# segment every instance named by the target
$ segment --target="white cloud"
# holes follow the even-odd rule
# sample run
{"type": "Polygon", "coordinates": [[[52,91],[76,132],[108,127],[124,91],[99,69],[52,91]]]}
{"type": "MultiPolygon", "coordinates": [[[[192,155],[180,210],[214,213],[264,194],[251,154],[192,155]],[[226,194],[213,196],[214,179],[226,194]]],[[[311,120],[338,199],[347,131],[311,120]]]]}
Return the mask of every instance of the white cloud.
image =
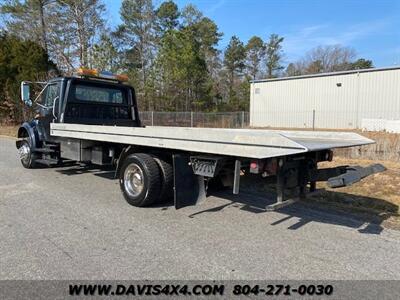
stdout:
{"type": "Polygon", "coordinates": [[[283,44],[287,57],[291,60],[295,60],[299,58],[312,48],[321,45],[328,45],[339,44],[347,46],[351,46],[355,41],[377,34],[379,34],[392,23],[392,19],[380,19],[367,22],[359,23],[348,26],[344,26],[340,24],[332,24],[328,23],[309,26],[287,32],[287,33],[281,35],[285,37],[284,46],[283,44]]]}
{"type": "Polygon", "coordinates": [[[206,15],[208,15],[212,14],[220,8],[225,5],[226,1],[227,0],[218,0],[218,1],[207,9],[206,10],[206,15]]]}

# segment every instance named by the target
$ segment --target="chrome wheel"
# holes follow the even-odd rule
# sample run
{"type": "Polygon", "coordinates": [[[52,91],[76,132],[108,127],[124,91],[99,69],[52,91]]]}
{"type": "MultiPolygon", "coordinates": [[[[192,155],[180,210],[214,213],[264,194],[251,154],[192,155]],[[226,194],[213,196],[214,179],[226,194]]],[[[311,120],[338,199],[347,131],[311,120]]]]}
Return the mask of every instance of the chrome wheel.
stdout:
{"type": "Polygon", "coordinates": [[[29,161],[31,150],[28,144],[26,143],[24,143],[18,150],[20,157],[20,159],[24,161],[25,162],[29,161]]]}
{"type": "Polygon", "coordinates": [[[143,172],[140,167],[136,164],[132,163],[126,167],[124,174],[124,186],[127,193],[132,197],[136,197],[143,191],[144,187],[144,179],[143,172]]]}

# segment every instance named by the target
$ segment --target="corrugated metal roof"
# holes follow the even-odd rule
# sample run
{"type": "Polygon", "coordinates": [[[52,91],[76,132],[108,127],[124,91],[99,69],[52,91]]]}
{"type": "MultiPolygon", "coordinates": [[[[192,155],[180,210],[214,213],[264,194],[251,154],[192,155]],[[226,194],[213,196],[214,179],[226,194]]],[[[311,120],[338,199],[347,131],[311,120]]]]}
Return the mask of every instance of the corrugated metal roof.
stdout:
{"type": "Polygon", "coordinates": [[[394,66],[392,67],[377,68],[361,69],[357,70],[341,71],[335,72],[321,73],[305,75],[294,76],[277,78],[263,79],[249,81],[252,83],[277,81],[288,80],[303,79],[319,77],[331,76],[342,75],[359,73],[374,72],[383,71],[396,70],[400,70],[400,66],[394,66]]]}

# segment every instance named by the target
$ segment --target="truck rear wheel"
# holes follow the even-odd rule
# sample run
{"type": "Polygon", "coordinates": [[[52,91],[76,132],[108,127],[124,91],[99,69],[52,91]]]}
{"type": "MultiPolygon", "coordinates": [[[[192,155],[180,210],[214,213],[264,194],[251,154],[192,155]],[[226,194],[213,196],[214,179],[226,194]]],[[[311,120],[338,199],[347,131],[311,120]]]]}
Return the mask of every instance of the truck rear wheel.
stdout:
{"type": "Polygon", "coordinates": [[[36,164],[37,154],[33,152],[30,144],[28,140],[23,140],[19,149],[18,150],[20,157],[21,162],[24,167],[30,169],[35,168],[36,164]]]}
{"type": "Polygon", "coordinates": [[[120,187],[127,202],[131,205],[139,207],[149,206],[157,201],[160,195],[161,181],[159,167],[153,158],[149,155],[141,153],[137,153],[128,156],[125,160],[121,169],[120,176],[120,187]]]}
{"type": "Polygon", "coordinates": [[[161,181],[160,202],[165,202],[173,197],[173,169],[172,164],[161,158],[157,157],[154,156],[154,160],[155,160],[158,166],[160,171],[161,181]]]}

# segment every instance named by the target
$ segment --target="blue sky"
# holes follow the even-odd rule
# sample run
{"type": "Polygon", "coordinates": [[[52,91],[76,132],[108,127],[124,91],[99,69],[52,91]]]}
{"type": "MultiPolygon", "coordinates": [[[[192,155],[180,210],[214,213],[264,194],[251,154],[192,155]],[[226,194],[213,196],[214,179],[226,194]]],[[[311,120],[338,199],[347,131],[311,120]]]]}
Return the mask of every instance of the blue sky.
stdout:
{"type": "MultiPolygon", "coordinates": [[[[176,0],[177,5],[181,8],[190,3],[194,4],[207,16],[214,20],[224,35],[219,46],[220,50],[225,48],[231,36],[236,35],[245,43],[252,35],[257,35],[265,39],[273,32],[285,37],[284,48],[286,64],[303,56],[310,49],[318,45],[337,44],[353,47],[356,51],[359,57],[372,59],[376,67],[382,67],[400,65],[400,0],[190,0],[176,0]]],[[[117,25],[120,21],[119,16],[120,0],[104,0],[108,10],[107,15],[111,26],[117,25]]],[[[162,0],[153,0],[156,6],[160,4],[162,0]]]]}

